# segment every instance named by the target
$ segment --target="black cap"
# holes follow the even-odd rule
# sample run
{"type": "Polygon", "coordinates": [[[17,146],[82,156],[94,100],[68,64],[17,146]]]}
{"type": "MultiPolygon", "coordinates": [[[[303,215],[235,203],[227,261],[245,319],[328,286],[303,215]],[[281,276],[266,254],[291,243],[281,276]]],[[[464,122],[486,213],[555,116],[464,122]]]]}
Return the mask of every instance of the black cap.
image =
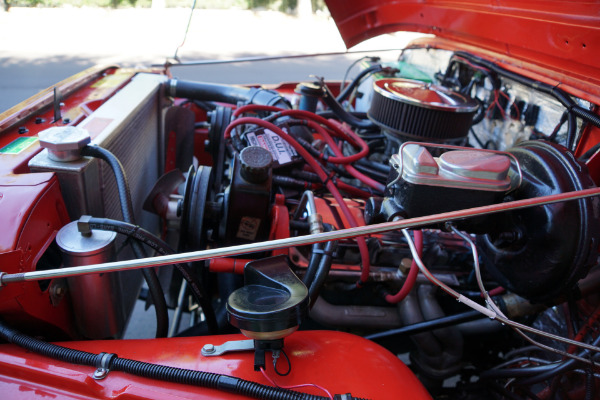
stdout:
{"type": "Polygon", "coordinates": [[[241,174],[244,179],[252,183],[262,183],[268,179],[270,169],[273,159],[271,153],[267,150],[259,146],[249,146],[242,150],[239,156],[241,163],[241,174]]]}

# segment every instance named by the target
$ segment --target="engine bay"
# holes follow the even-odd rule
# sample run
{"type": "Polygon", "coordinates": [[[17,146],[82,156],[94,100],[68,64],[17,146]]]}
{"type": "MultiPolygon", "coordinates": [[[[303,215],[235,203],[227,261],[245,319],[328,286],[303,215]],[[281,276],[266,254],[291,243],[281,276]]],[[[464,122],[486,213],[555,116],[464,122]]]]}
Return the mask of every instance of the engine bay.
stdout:
{"type": "MultiPolygon", "coordinates": [[[[145,378],[134,385],[161,385],[159,380],[190,384],[198,398],[238,398],[242,396],[275,399],[433,398],[592,399],[598,392],[598,243],[600,236],[599,120],[595,97],[524,74],[476,54],[414,44],[401,52],[397,61],[385,62],[374,56],[363,57],[348,69],[353,80],[327,80],[321,77],[269,87],[224,85],[172,78],[168,70],[135,71],[115,68],[91,71],[0,124],[4,232],[0,237],[0,335],[4,340],[61,363],[76,364],[99,385],[126,387],[130,374],[145,378]],[[123,339],[136,313],[133,305],[141,301],[155,312],[156,330],[147,344],[123,339]],[[173,370],[200,367],[220,376],[213,378],[173,370]],[[236,368],[217,364],[231,362],[244,356],[236,368]],[[162,353],[171,370],[160,370],[162,353]],[[56,341],[69,350],[58,350],[47,343],[56,341]]],[[[21,355],[8,343],[0,348],[0,369],[7,378],[30,374],[9,366],[21,355]]],[[[98,389],[91,397],[117,398],[98,389]]],[[[135,393],[146,398],[165,394],[135,393]]],[[[187,389],[170,392],[185,396],[187,389]]]]}

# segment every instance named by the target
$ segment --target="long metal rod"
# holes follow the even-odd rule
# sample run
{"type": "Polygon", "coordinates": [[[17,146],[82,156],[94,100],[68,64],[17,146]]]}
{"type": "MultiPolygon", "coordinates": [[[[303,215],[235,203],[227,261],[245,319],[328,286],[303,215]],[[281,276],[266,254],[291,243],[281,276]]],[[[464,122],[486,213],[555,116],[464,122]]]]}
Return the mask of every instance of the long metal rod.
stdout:
{"type": "Polygon", "coordinates": [[[175,63],[166,62],[166,64],[153,64],[152,67],[161,67],[165,66],[170,67],[195,66],[239,63],[252,62],[258,62],[280,60],[293,59],[308,58],[330,56],[336,56],[357,54],[366,53],[376,53],[392,51],[399,51],[402,49],[377,49],[375,50],[363,50],[339,52],[316,53],[308,54],[302,54],[278,56],[265,56],[245,57],[233,59],[217,60],[203,60],[175,63]]]}
{"type": "Polygon", "coordinates": [[[235,246],[146,258],[66,268],[11,274],[0,274],[0,285],[16,282],[68,277],[96,273],[101,273],[146,268],[225,257],[316,243],[337,240],[382,233],[394,230],[416,228],[423,226],[490,214],[521,209],[530,207],[586,198],[600,195],[600,188],[593,188],[584,190],[545,196],[541,197],[479,207],[384,223],[334,231],[235,246]]]}

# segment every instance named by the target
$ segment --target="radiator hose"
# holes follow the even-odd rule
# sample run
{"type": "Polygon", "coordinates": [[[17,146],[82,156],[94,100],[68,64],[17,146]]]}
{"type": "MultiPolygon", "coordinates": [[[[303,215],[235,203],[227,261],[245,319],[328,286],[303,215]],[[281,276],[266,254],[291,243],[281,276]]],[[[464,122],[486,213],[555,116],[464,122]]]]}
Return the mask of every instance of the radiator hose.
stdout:
{"type": "MultiPolygon", "coordinates": [[[[82,216],[78,222],[79,227],[85,226],[88,231],[96,229],[99,230],[110,231],[125,235],[146,245],[154,250],[161,255],[175,254],[175,251],[164,241],[141,227],[130,223],[104,218],[94,218],[86,216],[82,216]]],[[[215,313],[210,300],[197,277],[187,263],[175,264],[175,266],[189,285],[191,292],[202,309],[206,319],[210,334],[217,334],[219,330],[215,313]]]]}
{"type": "MultiPolygon", "coordinates": [[[[123,219],[125,222],[135,224],[133,209],[129,187],[125,173],[122,165],[116,156],[109,151],[98,146],[87,146],[82,149],[81,155],[97,158],[106,162],[110,167],[114,174],[118,190],[119,198],[123,219]]],[[[148,286],[151,297],[154,303],[157,323],[156,334],[156,338],[166,337],[168,332],[168,314],[165,296],[155,271],[153,269],[145,268],[142,273],[148,286]]],[[[133,241],[132,248],[136,258],[145,258],[145,253],[140,243],[133,241]]]]}
{"type": "MultiPolygon", "coordinates": [[[[224,391],[231,393],[264,400],[327,400],[327,398],[293,391],[286,389],[269,386],[231,376],[179,368],[143,362],[119,357],[112,354],[108,367],[110,371],[119,371],[146,378],[170,382],[197,386],[224,391]]],[[[38,354],[65,362],[99,368],[99,363],[106,353],[96,354],[64,347],[42,341],[21,333],[7,325],[4,321],[0,319],[0,337],[11,343],[38,354]]],[[[349,400],[365,400],[349,396],[344,397],[349,400]]],[[[343,397],[336,394],[335,398],[339,399],[343,397]]]]}

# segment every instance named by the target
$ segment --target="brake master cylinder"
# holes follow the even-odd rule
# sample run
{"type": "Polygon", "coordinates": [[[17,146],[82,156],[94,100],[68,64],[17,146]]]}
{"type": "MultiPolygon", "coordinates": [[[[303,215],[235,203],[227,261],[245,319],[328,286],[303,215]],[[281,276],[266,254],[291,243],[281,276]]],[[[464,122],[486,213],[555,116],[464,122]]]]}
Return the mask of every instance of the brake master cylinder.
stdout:
{"type": "Polygon", "coordinates": [[[417,144],[406,144],[401,147],[398,153],[392,156],[390,162],[393,168],[381,210],[386,220],[390,220],[396,217],[411,218],[493,204],[500,202],[513,186],[511,179],[511,158],[509,154],[464,148],[443,153],[438,157],[434,157],[425,146],[417,144]]]}

